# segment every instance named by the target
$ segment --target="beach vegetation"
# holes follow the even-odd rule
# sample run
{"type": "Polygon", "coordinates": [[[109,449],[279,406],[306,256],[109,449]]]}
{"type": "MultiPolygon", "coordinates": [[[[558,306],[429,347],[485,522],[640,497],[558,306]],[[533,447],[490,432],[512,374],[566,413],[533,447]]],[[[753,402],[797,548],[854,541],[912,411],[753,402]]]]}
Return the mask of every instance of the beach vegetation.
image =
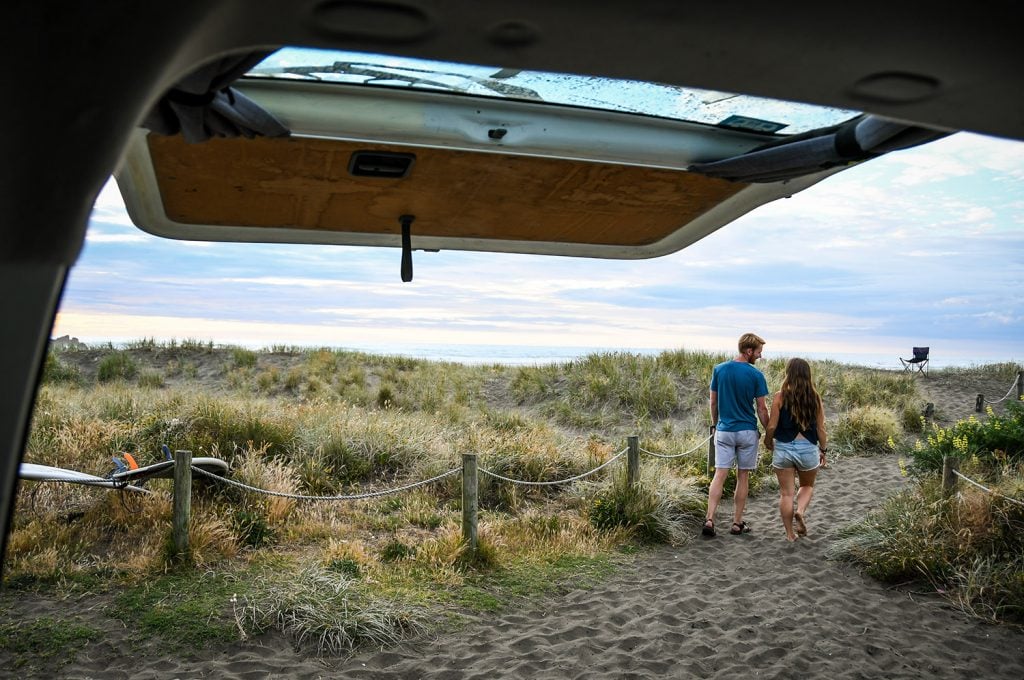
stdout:
{"type": "Polygon", "coordinates": [[[99,640],[102,636],[102,632],[79,621],[49,616],[42,616],[27,622],[12,622],[0,623],[0,649],[12,656],[13,662],[7,670],[21,673],[34,672],[41,663],[56,663],[61,665],[72,660],[69,650],[76,651],[91,642],[99,640]]]}
{"type": "Polygon", "coordinates": [[[164,386],[165,382],[164,376],[159,372],[151,370],[144,370],[139,373],[138,378],[138,385],[143,388],[159,388],[164,386]]]}
{"type": "Polygon", "coordinates": [[[146,580],[129,587],[109,589],[113,600],[107,611],[112,619],[137,631],[143,639],[160,639],[170,650],[179,652],[238,639],[238,632],[228,613],[229,604],[235,585],[233,579],[227,575],[210,572],[199,574],[171,570],[160,574],[151,574],[146,580]]]}
{"type": "Polygon", "coordinates": [[[241,347],[230,347],[231,357],[231,365],[236,368],[241,368],[245,369],[254,368],[257,364],[257,352],[241,347]]]}
{"type": "Polygon", "coordinates": [[[925,430],[923,439],[911,450],[914,469],[924,472],[942,470],[943,457],[952,457],[958,460],[977,459],[991,468],[1024,460],[1024,401],[1009,401],[1004,414],[998,414],[988,405],[982,418],[971,416],[945,428],[935,424],[925,430]]]}
{"type": "Polygon", "coordinates": [[[839,416],[829,430],[830,446],[846,453],[871,454],[892,453],[895,442],[903,439],[903,428],[893,411],[887,407],[868,405],[858,405],[839,416]]]}
{"type": "Polygon", "coordinates": [[[633,485],[628,484],[624,469],[602,483],[582,486],[580,490],[590,524],[599,531],[621,530],[632,539],[641,543],[660,543],[679,544],[697,526],[704,515],[705,502],[692,479],[669,474],[664,463],[641,467],[641,478],[633,485]]]}
{"type": "Polygon", "coordinates": [[[101,382],[109,382],[115,380],[128,380],[132,378],[137,374],[138,370],[137,364],[130,354],[124,351],[115,351],[105,356],[100,362],[97,369],[97,379],[101,382]]]}
{"type": "Polygon", "coordinates": [[[379,596],[369,597],[362,592],[359,581],[343,574],[310,564],[282,578],[279,572],[269,571],[256,581],[259,585],[243,598],[233,597],[234,614],[238,629],[247,635],[257,634],[273,628],[279,630],[293,639],[296,645],[315,648],[318,653],[338,655],[351,650],[358,644],[365,643],[381,647],[395,644],[408,634],[422,629],[422,616],[417,616],[410,605],[379,596]]]}
{"type": "Polygon", "coordinates": [[[1024,429],[1024,403],[1010,401],[1004,414],[996,414],[990,406],[982,418],[971,416],[948,427],[931,424],[909,450],[910,464],[905,467],[915,480],[914,486],[891,498],[862,521],[844,529],[841,538],[831,549],[834,557],[849,560],[862,566],[868,574],[888,582],[924,581],[969,613],[990,621],[1024,622],[1024,429]],[[941,476],[945,459],[951,459],[968,482],[956,477],[952,488],[944,488],[941,476]]]}
{"type": "Polygon", "coordinates": [[[989,492],[964,483],[953,497],[945,497],[940,480],[933,475],[891,498],[861,521],[843,529],[838,540],[829,549],[830,556],[858,564],[871,576],[886,582],[902,584],[924,582],[937,595],[946,597],[970,614],[994,622],[1024,623],[1024,508],[1024,470],[1020,466],[986,475],[980,467],[968,466],[968,476],[983,478],[989,492]]]}
{"type": "Polygon", "coordinates": [[[74,384],[79,382],[83,379],[80,372],[74,365],[68,364],[60,360],[58,353],[51,349],[46,355],[44,362],[42,380],[46,383],[70,383],[74,384]]]}
{"type": "MultiPolygon", "coordinates": [[[[484,611],[605,576],[654,541],[682,544],[697,534],[707,504],[707,388],[713,366],[728,356],[678,350],[645,357],[616,352],[548,366],[471,366],[329,349],[278,348],[253,354],[196,340],[128,348],[80,349],[59,357],[80,379],[44,381],[36,403],[25,460],[104,476],[113,469],[112,457],[131,453],[142,466],[162,459],[161,446],[226,460],[233,479],[270,495],[195,477],[187,560],[171,550],[172,480],[150,480],[146,497],[74,485],[24,484],[18,496],[4,569],[5,585],[86,600],[91,593],[117,594],[109,614],[140,635],[169,636],[188,644],[255,636],[272,628],[326,653],[390,641],[422,628],[438,609],[451,621],[457,608],[484,611]],[[439,476],[460,467],[464,452],[478,455],[479,544],[471,551],[461,535],[461,478],[457,473],[393,494],[388,490],[439,476]],[[123,380],[101,380],[97,366],[117,353],[130,358],[141,376],[152,370],[165,378],[146,387],[123,380]],[[640,483],[631,489],[624,482],[625,456],[588,475],[623,452],[627,435],[638,435],[643,451],[672,458],[642,457],[640,483]],[[291,496],[348,496],[382,492],[359,500],[309,502],[291,496]],[[188,633],[183,620],[199,617],[213,629],[188,633]],[[200,609],[188,609],[176,601],[192,599],[200,609]]],[[[825,394],[832,427],[853,410],[842,407],[869,396],[842,396],[841,365],[818,372],[834,384],[825,394]]],[[[856,406],[880,409],[896,424],[867,443],[849,443],[851,452],[900,435],[895,398],[856,406]]],[[[780,383],[785,361],[765,362],[770,387],[780,383]]],[[[755,494],[771,477],[765,457],[750,486],[755,494]]]]}

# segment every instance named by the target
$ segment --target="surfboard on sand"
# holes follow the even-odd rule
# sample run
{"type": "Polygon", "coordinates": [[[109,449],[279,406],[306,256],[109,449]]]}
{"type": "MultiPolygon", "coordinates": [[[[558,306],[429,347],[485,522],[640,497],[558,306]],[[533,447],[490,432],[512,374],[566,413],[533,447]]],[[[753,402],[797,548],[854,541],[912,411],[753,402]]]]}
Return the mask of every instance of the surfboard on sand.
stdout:
{"type": "Polygon", "coordinates": [[[131,485],[126,485],[124,481],[118,481],[78,471],[45,465],[29,463],[20,463],[19,477],[26,480],[39,481],[50,481],[74,483],[113,489],[126,489],[132,491],[144,493],[151,493],[146,489],[131,485]]]}
{"type": "MultiPolygon", "coordinates": [[[[140,481],[152,478],[173,478],[175,460],[165,460],[156,463],[122,471],[115,472],[111,475],[112,479],[120,482],[129,481],[140,481]]],[[[220,476],[225,476],[229,468],[227,463],[219,458],[209,457],[194,457],[191,462],[192,466],[220,476]]]]}
{"type": "MultiPolygon", "coordinates": [[[[132,485],[131,482],[141,482],[153,478],[173,478],[175,460],[165,460],[153,464],[115,472],[109,477],[102,477],[74,470],[45,465],[29,463],[21,463],[19,475],[22,479],[38,481],[55,481],[118,489],[123,488],[134,491],[148,493],[148,490],[132,485]]],[[[219,458],[205,457],[192,458],[192,465],[208,472],[223,476],[228,472],[228,464],[219,458]]]]}

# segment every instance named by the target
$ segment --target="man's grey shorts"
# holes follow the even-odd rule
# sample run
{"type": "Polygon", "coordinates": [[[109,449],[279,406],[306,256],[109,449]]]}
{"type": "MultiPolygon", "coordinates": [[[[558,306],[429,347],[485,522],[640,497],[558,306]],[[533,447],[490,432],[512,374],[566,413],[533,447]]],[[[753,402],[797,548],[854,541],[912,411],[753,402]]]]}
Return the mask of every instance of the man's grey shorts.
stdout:
{"type": "Polygon", "coordinates": [[[757,430],[733,432],[716,431],[715,438],[715,468],[731,468],[735,466],[743,470],[754,470],[757,466],[757,456],[760,436],[757,430]]]}

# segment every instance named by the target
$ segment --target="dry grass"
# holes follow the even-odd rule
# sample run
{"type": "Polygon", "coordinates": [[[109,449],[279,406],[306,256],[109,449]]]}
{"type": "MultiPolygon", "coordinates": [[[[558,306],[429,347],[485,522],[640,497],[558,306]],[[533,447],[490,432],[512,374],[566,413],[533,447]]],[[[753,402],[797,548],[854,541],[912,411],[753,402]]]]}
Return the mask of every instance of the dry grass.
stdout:
{"type": "MultiPolygon", "coordinates": [[[[639,489],[624,488],[621,462],[580,483],[536,487],[516,485],[481,475],[480,550],[471,556],[461,536],[459,476],[404,492],[362,501],[313,502],[261,495],[213,483],[197,483],[193,497],[190,558],[200,572],[237,580],[234,624],[247,635],[274,626],[322,651],[345,650],[363,640],[383,645],[417,627],[422,606],[493,606],[480,586],[506,596],[538,591],[608,561],[625,547],[649,540],[680,541],[694,534],[706,500],[707,387],[712,367],[726,356],[679,351],[652,357],[597,355],[567,365],[540,367],[472,367],[322,349],[222,350],[194,341],[165,347],[147,341],[124,350],[117,362],[138,365],[141,385],[126,377],[97,382],[95,353],[62,355],[39,394],[25,460],[104,475],[114,466],[109,458],[130,451],[143,465],[160,459],[159,445],[225,458],[231,465],[233,478],[258,488],[293,494],[338,495],[393,488],[460,467],[463,453],[477,453],[481,467],[506,477],[537,482],[561,480],[592,469],[624,448],[626,434],[640,434],[642,447],[667,455],[698,448],[688,457],[662,462],[644,457],[639,489]]],[[[66,485],[23,485],[4,567],[8,583],[71,583],[97,574],[114,575],[122,588],[134,588],[176,569],[168,555],[171,509],[170,480],[154,480],[152,495],[123,506],[117,493],[66,485]]],[[[912,383],[884,378],[849,377],[839,365],[816,366],[839,419],[849,404],[895,414],[912,383]]],[[[774,359],[763,367],[771,385],[778,386],[784,362],[774,359]]],[[[903,433],[894,414],[897,439],[903,433]]]]}

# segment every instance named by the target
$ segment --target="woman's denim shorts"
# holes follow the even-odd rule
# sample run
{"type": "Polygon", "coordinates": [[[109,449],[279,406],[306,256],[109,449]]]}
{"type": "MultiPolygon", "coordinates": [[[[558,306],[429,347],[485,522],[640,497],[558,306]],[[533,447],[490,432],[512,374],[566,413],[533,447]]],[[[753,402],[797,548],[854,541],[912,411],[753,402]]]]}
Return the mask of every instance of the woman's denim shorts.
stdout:
{"type": "Polygon", "coordinates": [[[798,438],[791,442],[774,441],[774,450],[772,463],[773,467],[778,469],[795,468],[801,471],[807,471],[815,469],[819,466],[819,451],[817,445],[805,439],[798,438]]]}

